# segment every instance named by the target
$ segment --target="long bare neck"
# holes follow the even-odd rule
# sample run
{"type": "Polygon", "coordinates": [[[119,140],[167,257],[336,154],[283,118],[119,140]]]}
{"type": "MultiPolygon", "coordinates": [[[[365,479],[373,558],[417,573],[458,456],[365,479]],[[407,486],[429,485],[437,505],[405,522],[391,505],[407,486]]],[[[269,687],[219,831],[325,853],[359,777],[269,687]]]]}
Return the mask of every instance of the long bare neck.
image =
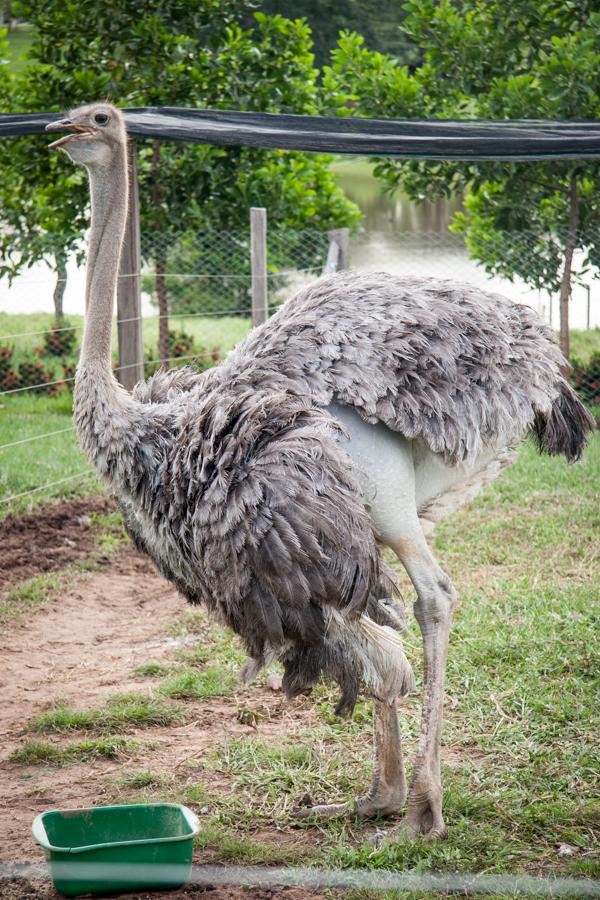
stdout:
{"type": "Polygon", "coordinates": [[[128,184],[126,154],[125,147],[120,147],[117,151],[111,167],[95,167],[89,172],[90,182],[92,216],[87,268],[86,291],[86,315],[84,335],[79,368],[99,370],[112,378],[111,353],[112,317],[122,244],[126,221],[128,184]]]}
{"type": "Polygon", "coordinates": [[[146,440],[154,425],[154,417],[118,383],[112,372],[111,347],[112,317],[127,210],[127,189],[128,185],[125,146],[120,157],[113,160],[113,166],[105,169],[99,167],[89,170],[92,207],[92,223],[89,243],[86,290],[86,313],[83,343],[75,382],[74,401],[74,418],[82,447],[101,475],[107,478],[118,491],[128,491],[131,479],[139,481],[140,473],[135,470],[136,445],[146,440]]]}

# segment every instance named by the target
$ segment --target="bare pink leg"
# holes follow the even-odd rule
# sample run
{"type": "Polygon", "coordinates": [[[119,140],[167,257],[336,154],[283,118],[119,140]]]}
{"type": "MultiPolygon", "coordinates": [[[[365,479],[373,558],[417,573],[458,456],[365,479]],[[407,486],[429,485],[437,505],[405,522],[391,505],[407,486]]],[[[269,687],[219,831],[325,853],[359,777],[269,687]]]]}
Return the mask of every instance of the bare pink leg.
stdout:
{"type": "Polygon", "coordinates": [[[444,838],[447,832],[442,815],[442,790],[440,768],[440,750],[444,695],[444,683],[450,629],[457,596],[449,578],[436,563],[419,528],[420,535],[413,533],[410,540],[404,540],[391,545],[403,563],[414,585],[417,595],[414,611],[422,634],[424,649],[424,689],[420,739],[408,796],[408,805],[406,815],[399,828],[409,835],[423,834],[431,838],[444,838]]]}

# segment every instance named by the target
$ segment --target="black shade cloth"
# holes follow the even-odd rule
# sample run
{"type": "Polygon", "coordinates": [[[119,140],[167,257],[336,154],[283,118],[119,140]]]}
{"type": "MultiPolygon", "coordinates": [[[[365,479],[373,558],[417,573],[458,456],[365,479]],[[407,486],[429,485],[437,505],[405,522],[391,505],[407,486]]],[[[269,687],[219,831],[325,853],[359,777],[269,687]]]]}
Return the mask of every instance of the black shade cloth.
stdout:
{"type": "MultiPolygon", "coordinates": [[[[471,160],[478,159],[574,159],[600,156],[600,121],[551,121],[545,120],[481,121],[371,119],[352,117],[331,117],[159,107],[125,109],[128,132],[133,137],[235,146],[410,158],[471,160]]],[[[57,113],[0,114],[0,137],[42,133],[46,124],[62,116],[57,113]]]]}

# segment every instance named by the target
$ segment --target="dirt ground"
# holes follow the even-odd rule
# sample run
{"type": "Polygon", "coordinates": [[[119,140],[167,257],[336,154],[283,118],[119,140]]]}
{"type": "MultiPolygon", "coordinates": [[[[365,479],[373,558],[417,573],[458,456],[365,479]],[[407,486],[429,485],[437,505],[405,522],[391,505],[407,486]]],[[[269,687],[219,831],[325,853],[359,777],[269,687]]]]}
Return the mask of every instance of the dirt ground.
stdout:
{"type": "Polygon", "coordinates": [[[1,538],[0,547],[0,602],[9,591],[29,578],[58,570],[70,563],[79,561],[89,556],[96,541],[91,519],[92,513],[106,513],[116,508],[114,502],[107,496],[99,495],[90,498],[52,503],[27,515],[5,518],[0,525],[1,538]]]}
{"type": "MultiPolygon", "coordinates": [[[[34,716],[50,708],[59,696],[76,709],[102,705],[110,694],[149,689],[153,680],[133,676],[133,669],[143,663],[159,661],[178,639],[169,637],[165,627],[188,608],[182,598],[159,576],[150,562],[128,548],[102,570],[84,574],[61,594],[25,615],[0,626],[0,663],[2,674],[2,702],[0,706],[0,860],[42,862],[43,854],[31,837],[31,822],[36,814],[51,808],[102,805],[107,784],[118,777],[124,761],[105,759],[62,767],[21,765],[10,762],[11,753],[28,737],[27,727],[34,716]]],[[[20,519],[3,522],[0,568],[4,588],[86,556],[94,542],[89,520],[91,508],[107,511],[111,503],[103,498],[93,501],[63,502],[20,519]]],[[[151,747],[136,755],[134,768],[176,771],[188,758],[200,755],[225,739],[256,733],[252,727],[238,723],[235,709],[248,689],[240,689],[239,695],[223,699],[215,698],[188,704],[189,714],[186,725],[151,728],[151,747]]],[[[252,703],[268,710],[260,725],[259,739],[283,738],[316,722],[309,703],[287,704],[280,693],[252,686],[252,703]]],[[[212,900],[235,900],[243,896],[264,900],[306,900],[323,895],[300,889],[254,889],[190,887],[177,891],[146,896],[180,897],[204,894],[212,900]]],[[[49,884],[0,881],[0,896],[10,900],[56,897],[49,884]]],[[[148,732],[132,730],[127,734],[148,743],[148,732]]],[[[293,833],[276,835],[278,841],[302,839],[293,833]]]]}

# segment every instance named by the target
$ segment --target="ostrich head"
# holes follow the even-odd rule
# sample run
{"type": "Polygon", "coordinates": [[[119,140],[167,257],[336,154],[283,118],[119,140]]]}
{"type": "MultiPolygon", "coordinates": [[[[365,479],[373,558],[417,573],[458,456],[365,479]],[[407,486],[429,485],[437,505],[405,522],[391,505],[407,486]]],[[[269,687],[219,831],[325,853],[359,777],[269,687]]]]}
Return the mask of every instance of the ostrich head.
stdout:
{"type": "Polygon", "coordinates": [[[126,142],[126,132],[124,119],[120,111],[107,103],[97,103],[79,107],[72,111],[66,118],[46,125],[46,131],[65,131],[69,133],[50,144],[50,147],[63,149],[74,162],[90,168],[99,167],[109,167],[113,162],[116,154],[120,153],[126,142]]]}

